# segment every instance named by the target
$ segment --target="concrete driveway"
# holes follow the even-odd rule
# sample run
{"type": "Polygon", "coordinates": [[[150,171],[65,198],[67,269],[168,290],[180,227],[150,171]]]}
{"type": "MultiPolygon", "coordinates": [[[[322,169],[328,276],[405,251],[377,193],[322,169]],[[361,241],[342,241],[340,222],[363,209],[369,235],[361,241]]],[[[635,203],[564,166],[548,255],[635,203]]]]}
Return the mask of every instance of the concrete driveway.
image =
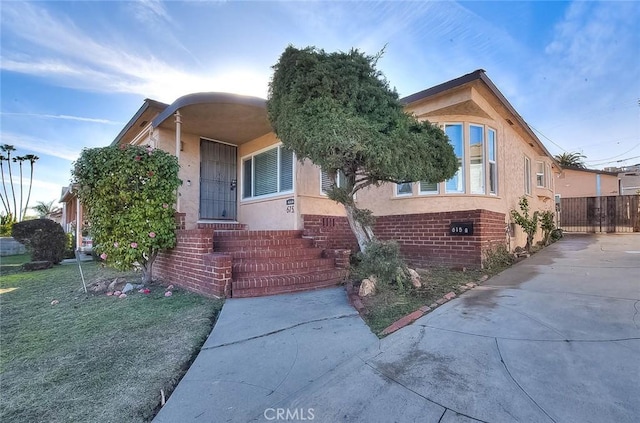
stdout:
{"type": "Polygon", "coordinates": [[[445,305],[379,342],[347,305],[343,292],[337,290],[228,302],[205,348],[155,421],[199,421],[434,422],[637,422],[640,415],[640,234],[567,237],[445,305]]]}

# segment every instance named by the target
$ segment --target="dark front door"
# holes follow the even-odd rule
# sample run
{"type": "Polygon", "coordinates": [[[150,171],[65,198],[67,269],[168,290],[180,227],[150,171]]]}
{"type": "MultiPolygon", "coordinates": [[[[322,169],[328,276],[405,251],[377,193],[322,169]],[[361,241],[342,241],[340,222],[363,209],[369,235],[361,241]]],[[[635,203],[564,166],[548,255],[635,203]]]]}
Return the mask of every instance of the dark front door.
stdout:
{"type": "Polygon", "coordinates": [[[236,172],[237,156],[237,147],[217,142],[201,139],[200,152],[200,219],[236,220],[237,216],[237,176],[236,172]]]}

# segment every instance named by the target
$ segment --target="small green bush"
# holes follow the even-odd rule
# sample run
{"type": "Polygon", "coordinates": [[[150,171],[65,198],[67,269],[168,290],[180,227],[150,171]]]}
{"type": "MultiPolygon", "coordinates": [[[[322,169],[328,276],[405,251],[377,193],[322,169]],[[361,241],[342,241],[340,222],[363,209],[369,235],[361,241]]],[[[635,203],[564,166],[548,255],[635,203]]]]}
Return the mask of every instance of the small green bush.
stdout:
{"type": "Polygon", "coordinates": [[[359,253],[356,255],[357,263],[353,269],[352,274],[355,278],[362,279],[367,278],[372,275],[376,277],[379,283],[379,287],[396,284],[398,288],[403,289],[409,284],[410,280],[406,264],[401,257],[399,245],[396,241],[383,241],[373,240],[368,245],[365,253],[359,253]]]}
{"type": "Polygon", "coordinates": [[[0,214],[0,236],[11,236],[11,230],[13,225],[15,221],[12,215],[10,214],[0,214]]]}
{"type": "Polygon", "coordinates": [[[75,234],[74,232],[69,232],[65,234],[66,238],[66,242],[65,249],[63,256],[66,259],[70,259],[75,258],[76,239],[75,234]]]}
{"type": "Polygon", "coordinates": [[[550,237],[552,232],[556,229],[555,224],[555,213],[551,211],[545,211],[540,214],[540,220],[541,224],[540,226],[543,232],[543,245],[545,246],[550,243],[550,237]]]}
{"type": "Polygon", "coordinates": [[[498,244],[492,248],[485,251],[484,256],[483,264],[483,268],[484,268],[492,272],[498,272],[510,266],[514,261],[514,256],[509,251],[505,244],[498,244]]]}
{"type": "Polygon", "coordinates": [[[562,238],[563,236],[563,230],[559,228],[558,228],[551,230],[550,238],[551,242],[555,242],[562,238]]]}
{"type": "Polygon", "coordinates": [[[67,238],[61,226],[57,223],[49,219],[34,219],[13,224],[12,236],[18,241],[30,248],[32,261],[49,261],[56,264],[62,261],[67,242],[67,238]]]}

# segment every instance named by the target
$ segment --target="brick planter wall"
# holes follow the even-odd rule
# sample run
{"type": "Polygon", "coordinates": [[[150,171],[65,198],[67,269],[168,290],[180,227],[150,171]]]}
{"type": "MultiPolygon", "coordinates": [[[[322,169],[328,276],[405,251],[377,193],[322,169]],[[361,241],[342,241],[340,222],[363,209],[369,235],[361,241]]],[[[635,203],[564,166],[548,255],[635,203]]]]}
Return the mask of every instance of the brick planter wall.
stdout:
{"type": "Polygon", "coordinates": [[[232,259],[230,255],[213,252],[213,229],[194,229],[190,230],[178,229],[176,233],[177,243],[175,248],[160,253],[154,265],[154,277],[163,281],[177,285],[185,289],[208,296],[221,297],[226,296],[230,288],[232,259]]]}
{"type": "MultiPolygon", "coordinates": [[[[478,209],[477,210],[386,216],[377,217],[374,229],[376,236],[382,240],[396,239],[400,245],[402,254],[412,266],[421,267],[440,265],[455,267],[461,266],[476,268],[481,267],[484,252],[496,245],[506,243],[505,214],[478,209]],[[456,221],[474,222],[474,236],[449,236],[449,224],[456,221]]],[[[313,215],[303,215],[305,236],[313,237],[318,247],[336,249],[342,248],[358,251],[358,246],[345,217],[332,217],[313,215]]]]}

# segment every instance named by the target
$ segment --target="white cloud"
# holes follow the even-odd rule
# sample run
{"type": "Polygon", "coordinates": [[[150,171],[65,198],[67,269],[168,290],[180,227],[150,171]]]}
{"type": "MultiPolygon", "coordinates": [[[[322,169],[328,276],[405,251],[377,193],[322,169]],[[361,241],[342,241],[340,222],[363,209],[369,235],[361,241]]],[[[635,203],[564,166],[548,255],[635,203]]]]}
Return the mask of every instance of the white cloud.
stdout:
{"type": "MultiPolygon", "coordinates": [[[[2,22],[4,27],[35,46],[32,51],[42,50],[42,54],[30,56],[24,53],[17,54],[5,49],[0,66],[3,69],[57,80],[67,86],[91,91],[132,93],[162,101],[171,102],[181,95],[202,91],[223,91],[249,95],[266,96],[269,73],[268,67],[264,72],[238,69],[220,74],[198,74],[178,68],[151,55],[140,55],[110,42],[97,40],[91,33],[84,32],[68,19],[54,17],[46,10],[29,3],[13,3],[4,6],[2,22]]],[[[163,16],[162,10],[151,8],[159,16],[163,16]]]]}
{"type": "Polygon", "coordinates": [[[53,140],[47,140],[31,136],[7,132],[1,132],[0,134],[3,144],[9,144],[22,149],[49,156],[60,158],[71,161],[77,159],[80,153],[79,147],[53,140]]]}
{"type": "Polygon", "coordinates": [[[101,124],[116,125],[122,125],[125,123],[121,122],[111,121],[112,120],[97,118],[92,118],[77,116],[66,115],[60,114],[61,115],[50,114],[28,113],[0,112],[0,115],[6,116],[25,117],[32,118],[51,119],[66,120],[84,122],[101,124]]]}
{"type": "Polygon", "coordinates": [[[144,23],[149,23],[153,25],[160,23],[173,23],[173,20],[160,0],[141,0],[128,3],[133,11],[135,18],[144,23]]]}

